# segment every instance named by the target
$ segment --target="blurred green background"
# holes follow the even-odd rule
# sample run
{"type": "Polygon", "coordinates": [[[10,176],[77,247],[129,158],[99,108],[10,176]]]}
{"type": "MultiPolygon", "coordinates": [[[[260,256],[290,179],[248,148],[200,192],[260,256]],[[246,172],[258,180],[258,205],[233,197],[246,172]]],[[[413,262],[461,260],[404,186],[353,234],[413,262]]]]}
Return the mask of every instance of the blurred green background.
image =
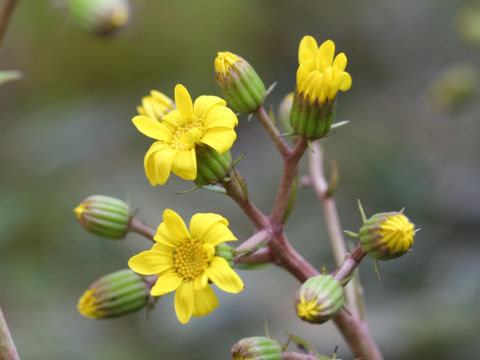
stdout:
{"type": "MultiPolygon", "coordinates": [[[[98,193],[127,199],[139,212],[138,218],[158,226],[163,209],[170,207],[187,219],[196,212],[218,212],[229,218],[233,232],[242,240],[252,234],[253,227],[230,199],[202,190],[186,195],[174,194],[193,185],[173,176],[164,187],[150,187],[143,170],[143,156],[151,141],[136,130],[130,121],[141,98],[154,88],[172,96],[175,83],[183,83],[194,97],[204,94],[217,94],[212,62],[218,50],[230,50],[248,59],[267,84],[279,81],[267,102],[276,106],[283,96],[294,89],[298,42],[305,33],[315,36],[319,42],[333,38],[339,51],[347,53],[353,88],[339,96],[337,119],[352,121],[323,143],[328,161],[333,158],[340,168],[340,186],[336,196],[343,228],[356,231],[361,223],[355,200],[360,197],[368,214],[406,208],[406,213],[420,229],[412,252],[396,260],[381,264],[382,281],[376,279],[372,259],[365,259],[360,268],[366,299],[369,326],[386,359],[477,359],[480,353],[480,261],[478,256],[480,227],[480,106],[477,81],[480,61],[480,41],[475,36],[480,16],[467,21],[457,15],[479,12],[480,2],[452,0],[351,0],[341,1],[303,0],[173,1],[138,0],[133,2],[131,24],[118,37],[109,40],[94,38],[71,26],[50,1],[21,0],[0,51],[0,69],[18,69],[24,73],[24,80],[0,86],[0,302],[22,359],[228,359],[230,348],[239,338],[262,334],[265,318],[273,336],[284,342],[286,330],[310,340],[323,354],[331,354],[338,343],[340,358],[352,359],[350,351],[333,325],[311,326],[295,318],[292,298],[299,285],[289,274],[273,266],[257,272],[239,271],[247,287],[240,295],[217,292],[221,306],[210,315],[182,325],[175,319],[172,294],[165,296],[148,316],[144,311],[121,319],[97,321],[84,318],[76,312],[76,301],[91,282],[106,273],[125,267],[129,256],[150,247],[149,242],[134,234],[119,242],[104,240],[87,233],[78,225],[72,210],[85,196],[98,193]],[[466,77],[443,74],[457,66],[469,68],[466,77]]],[[[259,125],[241,118],[233,154],[249,153],[239,166],[248,181],[251,197],[263,211],[269,212],[281,172],[281,159],[259,125]]],[[[320,205],[310,189],[302,189],[287,230],[291,243],[317,267],[334,268],[320,205]]]]}

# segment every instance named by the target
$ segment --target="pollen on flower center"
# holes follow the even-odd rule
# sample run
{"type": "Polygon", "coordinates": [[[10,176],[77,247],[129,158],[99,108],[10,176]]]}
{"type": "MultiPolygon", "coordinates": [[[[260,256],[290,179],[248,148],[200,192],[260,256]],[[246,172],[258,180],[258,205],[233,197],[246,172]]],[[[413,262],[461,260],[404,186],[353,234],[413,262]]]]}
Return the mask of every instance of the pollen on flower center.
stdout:
{"type": "Polygon", "coordinates": [[[197,240],[193,239],[189,239],[176,248],[176,252],[173,258],[173,264],[178,274],[185,280],[192,280],[203,273],[208,264],[207,263],[208,256],[203,248],[203,244],[197,240]]]}
{"type": "Polygon", "coordinates": [[[170,144],[173,149],[178,150],[190,150],[204,135],[206,131],[203,124],[200,120],[196,120],[177,128],[172,137],[170,144]]]}

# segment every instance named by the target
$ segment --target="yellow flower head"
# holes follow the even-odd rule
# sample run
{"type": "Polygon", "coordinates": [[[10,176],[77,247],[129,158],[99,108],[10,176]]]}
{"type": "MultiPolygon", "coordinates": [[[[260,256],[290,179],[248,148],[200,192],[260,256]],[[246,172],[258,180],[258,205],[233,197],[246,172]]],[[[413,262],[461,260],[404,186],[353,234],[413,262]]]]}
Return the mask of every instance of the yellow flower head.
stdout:
{"type": "Polygon", "coordinates": [[[224,52],[217,52],[217,56],[215,59],[214,64],[215,72],[228,75],[232,66],[237,62],[241,60],[238,56],[230,52],[226,51],[224,52]]]}
{"type": "Polygon", "coordinates": [[[305,36],[300,42],[298,55],[299,63],[299,67],[297,71],[297,92],[302,93],[312,104],[316,99],[321,104],[327,101],[333,101],[336,95],[339,90],[346,91],[351,87],[352,81],[351,77],[345,70],[347,63],[347,59],[344,53],[340,53],[334,59],[335,47],[334,41],[329,40],[325,41],[319,48],[316,41],[312,36],[305,36]]]}
{"type": "Polygon", "coordinates": [[[366,252],[375,259],[382,260],[389,260],[400,256],[407,252],[413,244],[415,231],[414,226],[402,212],[389,212],[387,213],[379,213],[374,215],[365,221],[359,232],[358,237],[362,244],[362,250],[366,252]]]}
{"type": "Polygon", "coordinates": [[[381,236],[380,242],[387,246],[392,253],[404,253],[411,247],[414,241],[414,224],[412,224],[404,214],[398,213],[400,214],[390,215],[386,217],[386,221],[380,223],[380,229],[377,231],[381,236]]]}
{"type": "Polygon", "coordinates": [[[217,307],[218,301],[208,281],[212,281],[217,287],[227,292],[238,293],[243,289],[244,285],[239,276],[233,271],[224,258],[215,255],[215,247],[223,242],[237,240],[228,228],[228,221],[220,215],[209,213],[198,213],[191,218],[188,231],[180,216],[172,210],[168,209],[163,212],[163,221],[158,228],[154,240],[156,241],[151,250],[145,251],[131,258],[128,263],[129,267],[137,273],[147,275],[158,275],[158,280],[151,290],[151,295],[160,296],[175,291],[175,311],[180,322],[187,323],[192,315],[197,317],[207,315],[217,307]]]}
{"type": "Polygon", "coordinates": [[[145,135],[159,141],[154,142],[145,155],[144,162],[146,174],[152,185],[158,184],[163,185],[169,177],[171,172],[186,180],[194,180],[197,176],[197,164],[195,147],[207,145],[214,149],[220,154],[229,150],[236,138],[234,128],[239,121],[233,111],[226,107],[226,102],[221,98],[214,96],[199,96],[193,104],[189,93],[183,85],[176,85],[175,90],[175,101],[177,109],[171,111],[159,119],[144,115],[135,116],[132,121],[139,131],[145,135]]]}
{"type": "Polygon", "coordinates": [[[142,105],[137,107],[137,111],[139,115],[143,115],[151,118],[155,120],[160,121],[162,117],[171,111],[175,109],[175,105],[173,101],[168,97],[162,93],[158,91],[152,90],[149,95],[142,98],[142,105]]]}

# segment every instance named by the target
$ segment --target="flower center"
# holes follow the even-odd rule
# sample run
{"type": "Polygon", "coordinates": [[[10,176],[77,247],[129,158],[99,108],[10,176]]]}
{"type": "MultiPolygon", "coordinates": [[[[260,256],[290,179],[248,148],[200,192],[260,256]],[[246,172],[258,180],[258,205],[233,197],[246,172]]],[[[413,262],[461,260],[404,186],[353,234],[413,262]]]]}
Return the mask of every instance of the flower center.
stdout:
{"type": "Polygon", "coordinates": [[[309,301],[307,301],[302,295],[301,302],[297,304],[297,313],[299,317],[309,320],[313,320],[318,316],[321,305],[318,305],[316,299],[309,301]]]}
{"type": "Polygon", "coordinates": [[[203,248],[203,244],[195,239],[189,239],[177,247],[173,260],[173,264],[176,269],[178,274],[185,280],[192,280],[202,274],[207,266],[208,255],[203,248]]]}
{"type": "Polygon", "coordinates": [[[205,135],[205,130],[203,124],[200,120],[196,120],[177,128],[171,140],[170,144],[173,149],[180,150],[189,150],[205,135]]]}

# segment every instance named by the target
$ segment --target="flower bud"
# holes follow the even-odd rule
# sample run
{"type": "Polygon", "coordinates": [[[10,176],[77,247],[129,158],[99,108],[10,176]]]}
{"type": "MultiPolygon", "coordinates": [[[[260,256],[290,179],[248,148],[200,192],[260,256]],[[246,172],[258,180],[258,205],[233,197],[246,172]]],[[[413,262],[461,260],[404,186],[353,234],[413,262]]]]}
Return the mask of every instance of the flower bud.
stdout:
{"type": "Polygon", "coordinates": [[[79,204],[74,210],[79,222],[86,230],[102,237],[114,239],[122,239],[128,231],[131,219],[130,208],[128,204],[121,200],[112,197],[100,195],[92,195],[79,204]]]}
{"type": "Polygon", "coordinates": [[[79,312],[86,317],[100,319],[116,317],[128,314],[139,310],[147,305],[150,300],[150,288],[143,277],[128,269],[124,269],[104,276],[94,282],[82,296],[79,300],[77,307],[79,312]]]}
{"type": "Polygon", "coordinates": [[[362,250],[368,253],[372,258],[380,260],[389,260],[401,256],[410,249],[414,241],[414,224],[410,222],[406,216],[399,212],[377,213],[364,222],[359,231],[358,237],[361,243],[362,250]]]}
{"type": "Polygon", "coordinates": [[[230,171],[232,166],[230,149],[227,151],[220,155],[216,150],[205,144],[201,145],[196,145],[195,150],[197,165],[197,176],[194,181],[199,185],[215,184],[223,180],[227,176],[230,171]]]}
{"type": "Polygon", "coordinates": [[[160,121],[162,117],[168,113],[176,108],[175,103],[169,97],[162,93],[156,90],[152,90],[149,95],[142,97],[142,106],[137,106],[137,111],[139,115],[143,115],[155,120],[160,121]]]}
{"type": "Polygon", "coordinates": [[[130,14],[130,8],[128,0],[67,0],[67,9],[70,20],[76,25],[86,31],[94,35],[103,36],[112,36],[127,24],[130,14]]]}
{"type": "Polygon", "coordinates": [[[336,95],[339,90],[346,91],[351,87],[352,81],[350,75],[345,70],[347,63],[347,59],[344,53],[340,53],[334,59],[335,45],[333,41],[327,40],[318,47],[316,40],[310,36],[305,36],[300,43],[298,55],[299,61],[295,93],[290,116],[290,122],[295,132],[310,139],[322,138],[328,134],[335,116],[336,95]]]}
{"type": "Polygon", "coordinates": [[[282,350],[280,344],[274,340],[267,337],[249,337],[241,340],[234,345],[231,350],[232,360],[281,360],[282,356],[281,354],[282,350]]]}
{"type": "Polygon", "coordinates": [[[251,65],[244,59],[230,52],[218,52],[214,62],[216,81],[221,91],[229,106],[237,112],[244,113],[249,113],[254,111],[263,104],[266,94],[266,90],[264,84],[251,65]]]}
{"type": "Polygon", "coordinates": [[[215,256],[218,256],[223,258],[227,261],[231,268],[235,267],[234,266],[234,260],[233,262],[234,254],[234,248],[231,246],[225,243],[221,243],[215,247],[215,256]]]}
{"type": "Polygon", "coordinates": [[[343,288],[339,282],[329,275],[318,275],[307,280],[302,285],[295,295],[295,304],[297,315],[303,320],[311,323],[320,324],[325,322],[337,315],[344,303],[344,295],[343,288]]]}

